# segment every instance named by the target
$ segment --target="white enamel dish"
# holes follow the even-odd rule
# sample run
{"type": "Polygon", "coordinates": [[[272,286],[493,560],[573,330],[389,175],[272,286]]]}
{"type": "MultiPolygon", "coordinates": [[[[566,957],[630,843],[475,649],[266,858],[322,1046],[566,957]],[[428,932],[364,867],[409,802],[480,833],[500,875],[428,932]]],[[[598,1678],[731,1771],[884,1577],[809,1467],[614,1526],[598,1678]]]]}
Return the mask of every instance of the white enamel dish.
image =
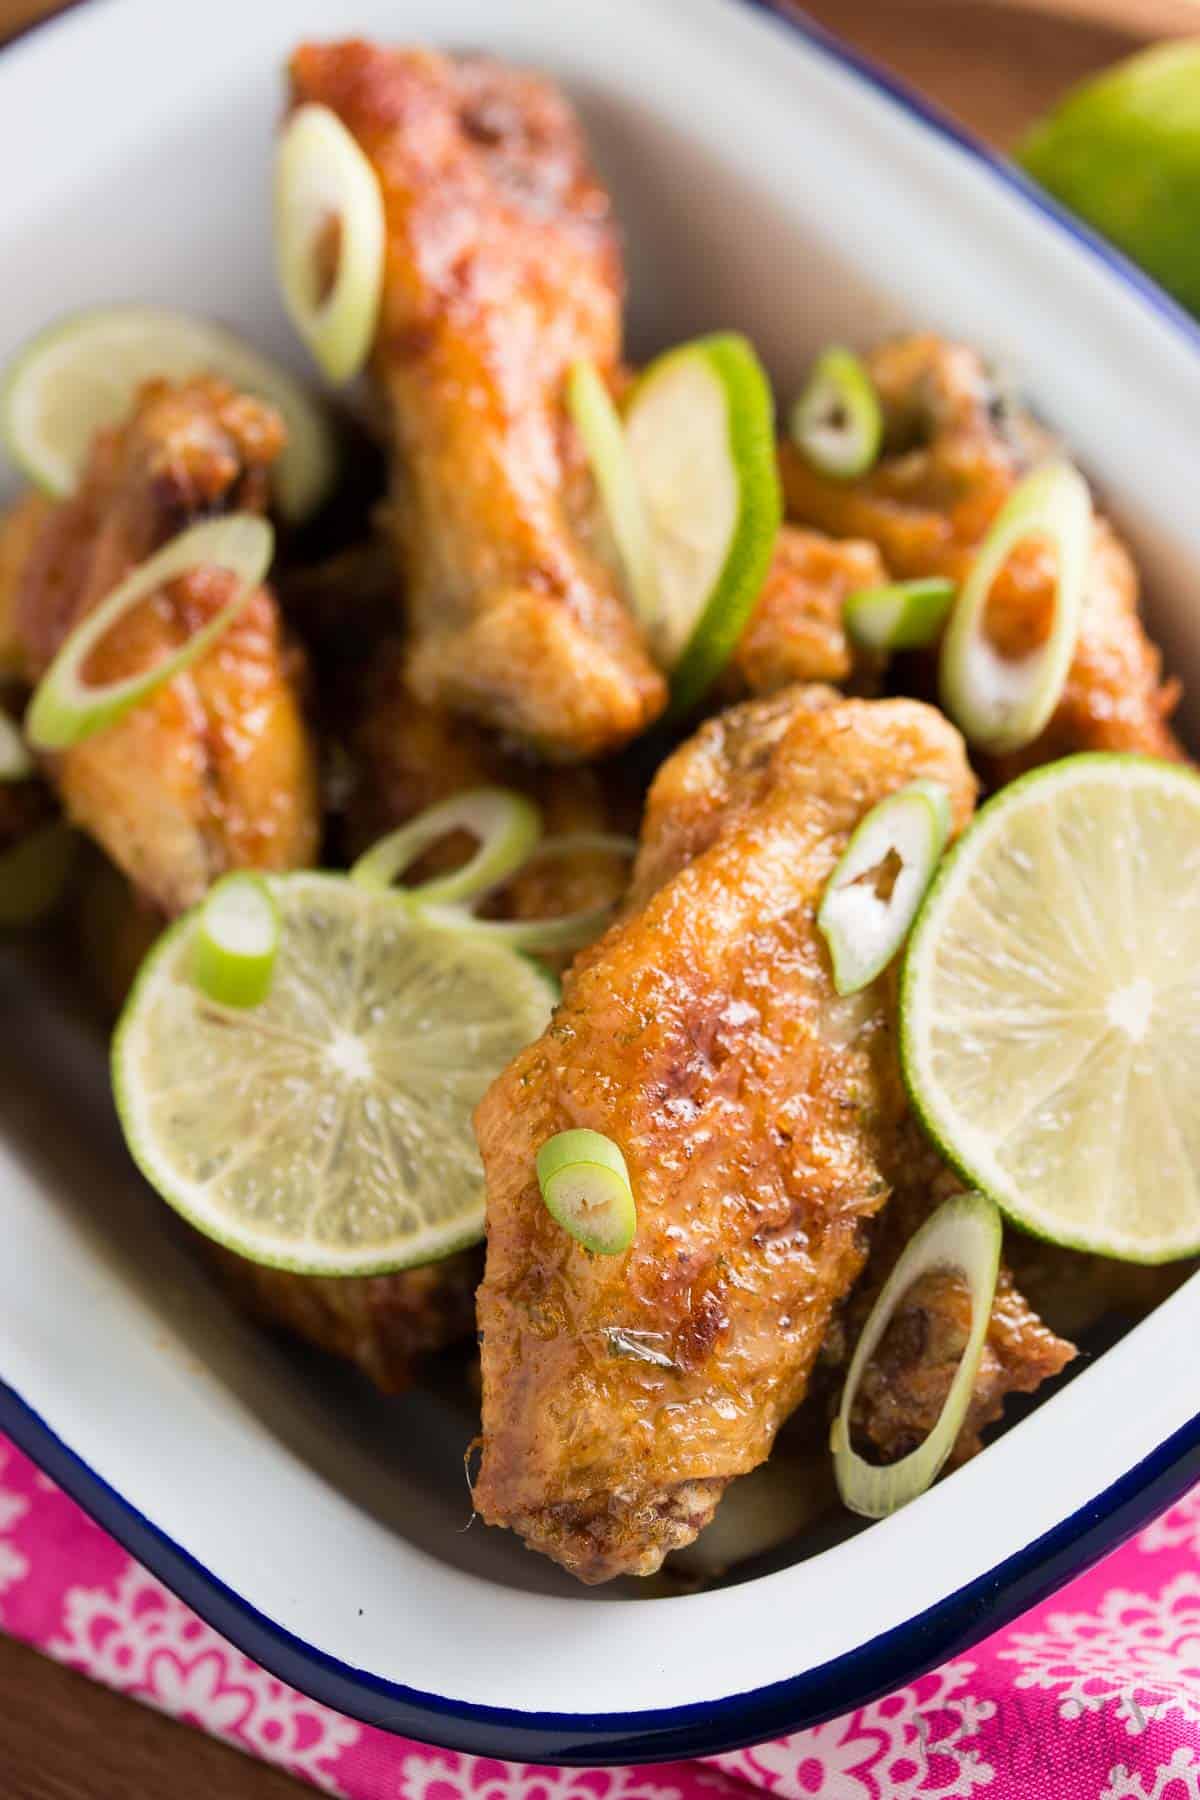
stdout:
{"type": "MultiPolygon", "coordinates": [[[[307,1693],[372,1723],[470,1751],[551,1763],[646,1760],[719,1750],[816,1721],[912,1677],[1026,1607],[1128,1533],[1200,1473],[1197,1279],[962,1470],[897,1516],[792,1565],[703,1595],[635,1601],[629,1589],[584,1591],[503,1533],[471,1528],[461,1457],[474,1425],[468,1410],[426,1394],[388,1402],[319,1360],[277,1345],[231,1314],[123,1153],[108,1101],[102,1047],[51,981],[10,952],[0,962],[0,1424],[142,1560],[246,1652],[307,1693]]],[[[147,0],[93,0],[0,55],[0,267],[0,357],[63,310],[110,300],[176,303],[214,314],[303,367],[272,290],[267,163],[285,52],[300,36],[361,34],[486,48],[557,72],[581,102],[630,239],[635,338],[644,347],[720,324],[742,326],[762,348],[786,396],[816,346],[920,322],[964,336],[1013,369],[1044,415],[1061,428],[1136,547],[1171,664],[1200,695],[1200,332],[1158,292],[950,129],[816,35],[744,0],[215,0],[185,8],[147,0]]]]}

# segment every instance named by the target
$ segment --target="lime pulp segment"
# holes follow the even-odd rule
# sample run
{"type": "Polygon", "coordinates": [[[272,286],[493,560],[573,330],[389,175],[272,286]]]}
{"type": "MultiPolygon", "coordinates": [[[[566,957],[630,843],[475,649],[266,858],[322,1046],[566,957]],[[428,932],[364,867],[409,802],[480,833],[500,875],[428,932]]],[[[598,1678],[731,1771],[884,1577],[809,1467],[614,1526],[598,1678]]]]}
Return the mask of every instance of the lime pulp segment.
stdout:
{"type": "Polygon", "coordinates": [[[992,798],[944,865],[917,919],[906,956],[901,995],[901,1049],[906,1082],[920,1117],[952,1163],[1021,1225],[1053,1241],[1132,1261],[1155,1263],[1190,1254],[1200,1248],[1200,777],[1186,768],[1132,756],[1085,754],[1034,771],[992,798]]]}
{"type": "Polygon", "coordinates": [[[192,979],[195,913],[177,922],[148,956],[118,1027],[113,1046],[113,1089],[129,1149],[152,1186],[198,1229],[253,1260],[310,1273],[350,1276],[382,1272],[435,1260],[482,1236],[485,1182],[471,1123],[474,1108],[495,1075],[546,1026],[554,990],[533,964],[503,946],[417,920],[393,897],[364,890],[341,877],[306,873],[268,878],[280,912],[280,947],[269,992],[257,1008],[235,1011],[208,1000],[192,979]]]}

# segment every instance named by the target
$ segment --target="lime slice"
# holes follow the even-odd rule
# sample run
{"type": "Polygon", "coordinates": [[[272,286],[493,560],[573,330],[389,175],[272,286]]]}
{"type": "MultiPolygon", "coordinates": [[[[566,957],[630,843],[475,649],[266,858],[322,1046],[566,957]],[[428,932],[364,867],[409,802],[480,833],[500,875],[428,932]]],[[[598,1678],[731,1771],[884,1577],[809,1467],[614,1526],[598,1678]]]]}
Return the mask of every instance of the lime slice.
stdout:
{"type": "Polygon", "coordinates": [[[671,675],[673,710],[682,713],[699,699],[732,654],[765,582],[781,517],[781,501],[775,455],[773,405],[767,378],[750,344],[737,334],[718,334],[671,351],[651,364],[636,386],[625,415],[626,439],[652,536],[658,600],[650,647],[671,675]]]}
{"type": "Polygon", "coordinates": [[[546,1026],[554,991],[533,964],[500,945],[416,920],[397,900],[328,874],[296,873],[268,878],[280,915],[280,944],[270,991],[255,1009],[227,1009],[206,998],[193,981],[196,911],[185,916],[153,947],[117,1026],[112,1059],[114,1095],[129,1149],[148,1180],[197,1229],[254,1261],[310,1273],[350,1277],[433,1261],[483,1236],[484,1184],[471,1113],[491,1081],[546,1026]]]}
{"type": "Polygon", "coordinates": [[[1054,195],[1105,234],[1193,311],[1200,314],[1200,38],[1159,45],[1119,64],[1070,92],[1054,112],[1028,135],[1018,153],[1027,170],[1054,195]]]}
{"type": "Polygon", "coordinates": [[[0,397],[0,434],[12,459],[36,485],[59,497],[73,492],[96,430],[119,422],[128,414],[137,388],[151,378],[178,380],[211,373],[273,404],[283,416],[288,444],[273,473],[280,513],[296,522],[315,511],[332,486],[337,453],[330,424],[320,407],[287,371],[208,319],[166,309],[120,305],[72,315],[33,338],[6,371],[0,397]]]}
{"type": "Polygon", "coordinates": [[[1033,771],[988,802],[934,881],[910,938],[901,988],[901,1048],[905,1079],[922,1120],[949,1160],[1018,1223],[1055,1242],[1135,1262],[1162,1262],[1200,1250],[1200,775],[1182,767],[1131,756],[1085,754],[1033,771]]]}

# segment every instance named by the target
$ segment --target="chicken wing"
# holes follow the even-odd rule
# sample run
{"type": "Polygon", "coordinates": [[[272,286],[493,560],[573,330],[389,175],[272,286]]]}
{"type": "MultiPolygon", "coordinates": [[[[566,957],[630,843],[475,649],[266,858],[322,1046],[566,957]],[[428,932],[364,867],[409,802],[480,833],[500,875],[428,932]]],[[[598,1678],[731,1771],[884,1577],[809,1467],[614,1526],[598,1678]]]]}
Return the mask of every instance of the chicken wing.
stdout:
{"type": "MultiPolygon", "coordinates": [[[[1017,481],[1050,447],[1050,440],[994,382],[976,351],[925,334],[885,345],[867,360],[887,419],[884,455],[868,474],[853,482],[825,479],[789,443],[780,446],[781,471],[790,515],[840,537],[866,538],[877,544],[889,569],[898,579],[939,574],[963,581],[984,535],[1017,481]]],[[[1096,520],[1091,573],[1076,651],[1062,698],[1043,735],[1023,752],[989,763],[989,776],[997,783],[1053,757],[1080,750],[1124,750],[1173,759],[1183,754],[1166,721],[1178,700],[1178,684],[1162,680],[1161,657],[1141,624],[1137,572],[1110,524],[1101,517],[1096,520]]],[[[1049,627],[1053,587],[1051,553],[1044,545],[1021,546],[992,590],[987,621],[998,648],[1016,656],[1040,641],[1049,627]]]]}
{"type": "Polygon", "coordinates": [[[913,701],[843,701],[826,691],[795,689],[715,718],[665,764],[651,790],[633,889],[623,917],[567,973],[563,1003],[546,1033],[491,1086],[475,1117],[488,1183],[488,1253],[477,1309],[483,1340],[483,1452],[474,1501],[485,1520],[510,1527],[586,1581],[651,1571],[709,1521],[727,1483],[765,1459],[779,1426],[801,1399],[832,1312],[856,1278],[866,1253],[868,1221],[887,1198],[886,1155],[906,1112],[888,1011],[879,987],[845,1001],[837,996],[814,916],[825,882],[863,813],[906,781],[922,776],[944,781],[961,828],[975,792],[959,735],[938,713],[913,701]],[[578,1125],[603,1131],[623,1147],[638,1203],[638,1236],[622,1258],[591,1257],[554,1223],[541,1201],[535,1171],[536,1149],[555,1132],[578,1125]]]}
{"type": "MultiPolygon", "coordinates": [[[[314,760],[299,704],[296,655],[283,642],[275,601],[260,588],[212,651],[112,726],[48,761],[68,816],[94,837],[148,898],[169,914],[198,901],[216,875],[235,865],[276,868],[307,864],[317,852],[318,824],[314,760]]],[[[283,445],[282,426],[272,410],[213,379],[149,384],[124,427],[98,433],[79,491],[40,515],[16,576],[16,613],[28,678],[36,681],[67,634],[132,568],[189,522],[224,508],[263,506],[267,469],[283,445]]],[[[199,570],[179,579],[126,615],[93,652],[88,673],[97,681],[117,678],[152,665],[227,602],[233,578],[220,569],[199,570]]]]}
{"type": "Polygon", "coordinates": [[[581,132],[564,98],[545,80],[488,61],[349,43],[301,46],[291,61],[293,100],[330,106],[354,134],[379,176],[386,211],[387,253],[382,312],[372,365],[389,421],[394,459],[390,517],[406,579],[414,646],[408,675],[417,698],[513,734],[556,761],[586,759],[631,739],[661,711],[667,697],[611,570],[589,541],[590,484],[581,479],[582,452],[562,406],[565,375],[579,357],[613,371],[619,356],[623,272],[608,198],[589,165],[581,132]]]}
{"type": "Polygon", "coordinates": [[[847,597],[855,590],[877,586],[889,578],[876,545],[863,540],[835,540],[817,532],[786,525],[780,531],[766,583],[747,626],[721,678],[720,693],[727,699],[773,692],[795,682],[869,685],[876,673],[873,659],[854,648],[843,626],[843,612],[847,597]]]}
{"type": "Polygon", "coordinates": [[[24,672],[26,660],[18,619],[18,598],[23,570],[32,545],[54,504],[48,497],[30,489],[0,519],[0,681],[20,680],[24,672]]]}

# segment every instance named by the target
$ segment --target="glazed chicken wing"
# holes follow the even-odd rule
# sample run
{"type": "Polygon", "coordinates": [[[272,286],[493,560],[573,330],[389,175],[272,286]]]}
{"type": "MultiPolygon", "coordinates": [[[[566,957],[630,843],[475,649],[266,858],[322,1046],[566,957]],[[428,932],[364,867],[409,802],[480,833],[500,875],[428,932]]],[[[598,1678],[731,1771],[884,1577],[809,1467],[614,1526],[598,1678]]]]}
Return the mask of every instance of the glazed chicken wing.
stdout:
{"type": "Polygon", "coordinates": [[[875,673],[871,658],[852,644],[843,625],[844,604],[851,592],[883,584],[889,577],[876,545],[863,540],[839,540],[786,524],[781,528],[763,592],[721,678],[720,693],[727,699],[773,692],[794,683],[870,684],[875,673]]]}
{"type": "Polygon", "coordinates": [[[608,198],[591,170],[580,130],[565,100],[549,82],[487,61],[350,43],[302,46],[291,60],[293,100],[332,107],[359,141],[379,176],[386,211],[387,253],[383,302],[372,367],[389,421],[394,459],[391,517],[405,578],[414,645],[409,674],[415,695],[429,705],[461,712],[530,743],[553,760],[584,760],[641,732],[665,705],[665,683],[649,659],[613,573],[590,543],[581,451],[563,409],[564,380],[573,362],[585,357],[611,372],[619,359],[623,272],[608,198]]]}
{"type": "MultiPolygon", "coordinates": [[[[980,542],[1018,479],[1050,448],[1050,441],[992,380],[981,358],[972,350],[925,334],[887,344],[866,359],[886,413],[885,451],[871,472],[850,483],[822,477],[790,443],[780,446],[781,468],[789,514],[840,537],[867,538],[877,545],[896,578],[942,575],[963,581],[980,542]]],[[[1075,657],[1060,702],[1042,737],[1017,755],[989,762],[989,777],[998,783],[1053,757],[1082,750],[1122,750],[1172,759],[1183,754],[1166,721],[1178,699],[1177,683],[1163,683],[1160,656],[1141,624],[1137,575],[1131,560],[1106,519],[1096,519],[1091,574],[1075,657]]],[[[992,590],[987,619],[998,649],[1016,657],[1038,643],[1050,626],[1053,565],[1047,548],[1031,543],[1020,548],[992,590]]]]}
{"type": "MultiPolygon", "coordinates": [[[[297,695],[295,654],[284,647],[274,598],[261,588],[210,652],[118,722],[47,761],[68,817],[92,835],[146,896],[169,915],[196,902],[216,876],[232,866],[282,868],[310,863],[316,853],[318,826],[314,762],[297,695]]],[[[267,468],[282,447],[282,427],[272,410],[213,379],[147,384],[125,426],[99,433],[78,493],[41,514],[17,573],[16,612],[28,678],[39,678],[68,632],[136,565],[189,523],[220,510],[264,505],[267,468]]],[[[220,569],[198,570],[174,581],[126,615],[94,651],[86,672],[94,680],[111,680],[151,666],[228,602],[233,577],[220,569]]]]}
{"type": "Polygon", "coordinates": [[[568,972],[562,1005],[545,1034],[492,1085],[475,1117],[488,1183],[488,1264],[477,1307],[483,1339],[483,1454],[474,1499],[485,1520],[510,1527],[586,1581],[651,1571],[709,1521],[727,1483],[765,1459],[781,1423],[801,1399],[832,1312],[857,1277],[866,1253],[868,1221],[888,1197],[885,1162],[906,1111],[888,1013],[880,988],[840,1000],[813,917],[823,888],[853,829],[871,806],[917,776],[944,781],[961,828],[975,790],[958,734],[934,710],[913,702],[844,701],[824,690],[795,689],[713,719],[663,767],[651,791],[633,890],[623,917],[568,972]],[[583,1125],[607,1134],[623,1148],[638,1204],[638,1235],[623,1257],[591,1257],[553,1221],[538,1195],[535,1152],[555,1132],[583,1125]]]}

